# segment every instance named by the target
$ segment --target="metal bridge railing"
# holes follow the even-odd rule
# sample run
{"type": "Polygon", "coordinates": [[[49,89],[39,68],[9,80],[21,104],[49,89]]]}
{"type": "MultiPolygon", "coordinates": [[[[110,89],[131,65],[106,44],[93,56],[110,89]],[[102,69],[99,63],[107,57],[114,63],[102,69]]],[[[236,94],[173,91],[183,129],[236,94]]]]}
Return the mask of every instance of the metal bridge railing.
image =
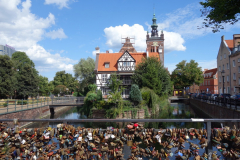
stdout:
{"type": "Polygon", "coordinates": [[[84,101],[84,97],[58,97],[54,98],[47,98],[31,99],[23,100],[12,99],[4,100],[0,101],[0,115],[11,113],[18,112],[35,108],[45,107],[46,106],[60,104],[72,104],[81,103],[84,101]]]}

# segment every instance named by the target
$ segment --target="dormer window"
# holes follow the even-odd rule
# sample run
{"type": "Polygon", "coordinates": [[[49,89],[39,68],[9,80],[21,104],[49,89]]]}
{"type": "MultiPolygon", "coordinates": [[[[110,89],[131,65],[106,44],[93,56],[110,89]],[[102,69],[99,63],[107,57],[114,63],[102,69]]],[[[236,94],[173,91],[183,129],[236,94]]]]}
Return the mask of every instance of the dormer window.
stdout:
{"type": "Polygon", "coordinates": [[[109,62],[105,62],[105,64],[104,62],[105,68],[109,68],[109,62]]]}

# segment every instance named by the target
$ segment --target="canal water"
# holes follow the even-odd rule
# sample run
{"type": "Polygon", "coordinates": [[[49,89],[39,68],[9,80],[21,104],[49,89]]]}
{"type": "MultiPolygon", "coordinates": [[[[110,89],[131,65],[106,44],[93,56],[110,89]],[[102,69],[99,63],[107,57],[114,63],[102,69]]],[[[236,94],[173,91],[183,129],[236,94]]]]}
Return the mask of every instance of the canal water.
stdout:
{"type": "MultiPolygon", "coordinates": [[[[193,111],[189,105],[185,105],[184,103],[171,103],[169,107],[168,105],[167,111],[168,110],[167,112],[159,113],[159,115],[154,115],[149,118],[151,119],[182,119],[199,118],[203,118],[201,117],[200,117],[193,111]]],[[[200,128],[205,128],[205,127],[204,123],[191,123],[181,122],[169,123],[165,122],[161,123],[156,122],[152,123],[153,122],[149,123],[144,123],[144,127],[147,128],[195,128],[199,129],[200,128]]],[[[127,125],[128,124],[116,123],[108,123],[104,122],[102,123],[96,122],[93,122],[89,123],[85,123],[71,124],[77,127],[79,126],[87,128],[89,127],[92,128],[106,128],[110,126],[117,128],[127,125]]],[[[87,117],[79,112],[77,107],[74,107],[58,117],[56,118],[59,119],[87,119],[87,117]]],[[[53,127],[54,127],[57,125],[53,123],[49,124],[53,127]]]]}

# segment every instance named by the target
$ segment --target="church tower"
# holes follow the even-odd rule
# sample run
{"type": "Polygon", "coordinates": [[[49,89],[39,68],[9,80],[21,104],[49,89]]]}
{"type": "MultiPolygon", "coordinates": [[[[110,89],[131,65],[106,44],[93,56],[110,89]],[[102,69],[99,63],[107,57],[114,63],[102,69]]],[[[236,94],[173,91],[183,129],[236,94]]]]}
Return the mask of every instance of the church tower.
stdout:
{"type": "Polygon", "coordinates": [[[159,54],[159,57],[162,65],[164,66],[164,35],[162,30],[160,36],[158,33],[158,25],[156,24],[156,20],[157,20],[155,16],[155,13],[153,16],[152,22],[153,21],[152,25],[151,26],[152,30],[151,31],[151,36],[150,38],[148,31],[146,37],[147,51],[147,55],[149,55],[151,53],[155,52],[159,54]]]}

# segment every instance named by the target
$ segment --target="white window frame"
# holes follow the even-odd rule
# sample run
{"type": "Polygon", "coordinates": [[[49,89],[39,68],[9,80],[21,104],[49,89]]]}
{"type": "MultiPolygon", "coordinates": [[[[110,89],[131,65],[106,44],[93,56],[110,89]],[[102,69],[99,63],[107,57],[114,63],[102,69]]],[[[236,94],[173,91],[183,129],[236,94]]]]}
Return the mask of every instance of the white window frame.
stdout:
{"type": "Polygon", "coordinates": [[[227,69],[229,69],[229,64],[227,62],[227,69]]]}
{"type": "Polygon", "coordinates": [[[222,60],[222,55],[220,55],[220,60],[222,60]]]}
{"type": "Polygon", "coordinates": [[[236,87],[234,85],[234,94],[236,91],[236,87]]]}
{"type": "Polygon", "coordinates": [[[224,55],[224,59],[226,59],[226,52],[224,55]]]}
{"type": "Polygon", "coordinates": [[[219,66],[219,71],[221,71],[221,66],[219,66]]]}
{"type": "Polygon", "coordinates": [[[105,68],[109,68],[110,66],[110,64],[109,63],[105,63],[105,68]]]}
{"type": "Polygon", "coordinates": [[[237,74],[233,73],[233,80],[236,80],[236,75],[237,74]]]}
{"type": "Polygon", "coordinates": [[[240,73],[240,66],[238,66],[238,73],[240,73]]]}
{"type": "Polygon", "coordinates": [[[235,60],[233,60],[233,67],[237,66],[235,64],[235,60]]]}
{"type": "Polygon", "coordinates": [[[208,85],[210,85],[210,80],[208,80],[208,85]]]}
{"type": "Polygon", "coordinates": [[[227,87],[227,93],[230,93],[230,87],[227,87]]]}
{"type": "Polygon", "coordinates": [[[238,62],[240,62],[240,58],[238,58],[238,62]]]}
{"type": "Polygon", "coordinates": [[[107,74],[102,74],[102,82],[105,83],[107,82],[107,74]]]}

